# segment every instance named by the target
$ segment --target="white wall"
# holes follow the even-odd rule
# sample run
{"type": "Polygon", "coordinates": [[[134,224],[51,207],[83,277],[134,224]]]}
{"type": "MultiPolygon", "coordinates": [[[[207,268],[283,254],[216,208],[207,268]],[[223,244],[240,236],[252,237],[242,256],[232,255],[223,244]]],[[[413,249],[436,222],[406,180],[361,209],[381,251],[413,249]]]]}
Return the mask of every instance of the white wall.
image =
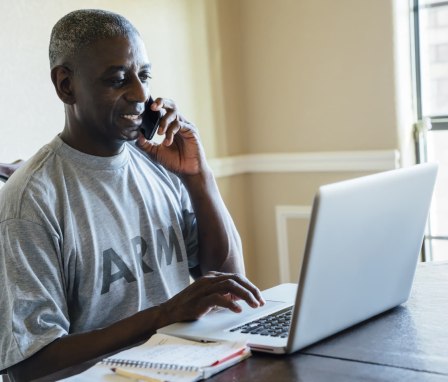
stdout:
{"type": "Polygon", "coordinates": [[[212,118],[211,95],[205,11],[202,1],[166,0],[162,2],[154,0],[135,0],[131,2],[116,0],[77,1],[63,0],[42,0],[38,1],[20,0],[9,1],[4,0],[0,1],[0,14],[2,57],[2,72],[0,76],[0,109],[2,117],[0,147],[0,162],[6,162],[21,158],[29,158],[35,151],[61,131],[64,123],[63,106],[54,92],[50,78],[48,59],[48,45],[51,29],[58,19],[74,9],[83,8],[102,8],[118,12],[129,18],[139,29],[147,46],[148,53],[153,63],[153,77],[152,86],[155,96],[166,96],[176,100],[186,115],[202,128],[202,137],[210,154],[214,154],[215,146],[213,130],[210,126],[212,118]]]}

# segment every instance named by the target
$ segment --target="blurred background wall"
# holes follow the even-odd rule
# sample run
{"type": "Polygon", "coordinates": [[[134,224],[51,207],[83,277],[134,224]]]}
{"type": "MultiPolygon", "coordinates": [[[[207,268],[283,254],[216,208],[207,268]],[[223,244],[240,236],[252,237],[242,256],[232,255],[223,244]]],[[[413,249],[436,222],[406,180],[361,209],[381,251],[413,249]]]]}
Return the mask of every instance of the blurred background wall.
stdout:
{"type": "Polygon", "coordinates": [[[2,71],[0,75],[0,163],[28,157],[62,130],[64,122],[63,107],[51,85],[48,60],[48,42],[51,29],[57,20],[70,11],[81,8],[101,8],[121,13],[132,21],[141,32],[153,65],[152,94],[175,99],[184,115],[197,125],[224,198],[233,216],[243,239],[247,274],[263,289],[280,281],[297,280],[313,195],[319,185],[413,163],[411,127],[412,110],[407,0],[134,0],[130,1],[112,0],[1,0],[0,5],[2,71]]]}

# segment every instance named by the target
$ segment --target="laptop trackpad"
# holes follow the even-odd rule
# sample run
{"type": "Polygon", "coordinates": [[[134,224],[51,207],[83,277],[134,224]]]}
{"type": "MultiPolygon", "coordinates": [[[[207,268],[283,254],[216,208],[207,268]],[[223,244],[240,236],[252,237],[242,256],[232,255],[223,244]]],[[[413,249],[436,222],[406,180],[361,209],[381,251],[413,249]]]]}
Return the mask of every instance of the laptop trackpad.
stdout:
{"type": "MultiPolygon", "coordinates": [[[[255,309],[250,307],[244,301],[240,301],[236,302],[242,307],[242,312],[237,315],[239,322],[242,316],[246,317],[253,316],[257,316],[264,315],[274,310],[278,310],[279,306],[285,305],[285,301],[266,300],[264,306],[255,309]]],[[[227,308],[217,307],[211,311],[208,315],[223,314],[225,313],[234,316],[235,314],[227,308]]]]}
{"type": "Polygon", "coordinates": [[[244,302],[237,302],[242,308],[242,313],[235,313],[223,307],[211,312],[198,321],[202,321],[202,325],[207,326],[224,329],[224,330],[233,328],[234,326],[243,324],[267,315],[283,308],[287,305],[284,301],[266,300],[265,306],[253,309],[244,302]]]}

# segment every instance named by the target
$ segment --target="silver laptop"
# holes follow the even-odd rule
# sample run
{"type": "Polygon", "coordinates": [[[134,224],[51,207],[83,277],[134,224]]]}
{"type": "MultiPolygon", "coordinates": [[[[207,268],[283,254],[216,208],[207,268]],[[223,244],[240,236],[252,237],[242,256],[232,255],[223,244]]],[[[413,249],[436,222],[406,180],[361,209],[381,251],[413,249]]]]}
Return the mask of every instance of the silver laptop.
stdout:
{"type": "Polygon", "coordinates": [[[282,284],[264,291],[263,295],[267,302],[264,307],[253,309],[242,303],[243,313],[236,314],[224,309],[211,312],[197,321],[173,324],[162,328],[158,332],[199,340],[246,339],[252,350],[274,353],[291,353],[405,302],[409,296],[420,251],[437,171],[437,164],[424,164],[367,176],[320,187],[314,201],[299,284],[282,284]]]}

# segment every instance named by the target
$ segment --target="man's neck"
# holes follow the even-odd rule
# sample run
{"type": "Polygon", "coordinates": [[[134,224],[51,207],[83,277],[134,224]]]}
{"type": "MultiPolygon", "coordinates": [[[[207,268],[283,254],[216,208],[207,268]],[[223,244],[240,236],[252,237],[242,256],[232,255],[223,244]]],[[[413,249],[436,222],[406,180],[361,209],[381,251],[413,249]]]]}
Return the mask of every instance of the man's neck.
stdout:
{"type": "Polygon", "coordinates": [[[71,134],[69,129],[65,128],[60,135],[60,138],[68,145],[76,150],[90,155],[102,157],[108,157],[118,155],[122,150],[124,142],[117,142],[116,144],[110,145],[103,144],[103,142],[100,138],[96,139],[89,136],[87,137],[77,135],[76,137],[72,134],[71,134]]]}

